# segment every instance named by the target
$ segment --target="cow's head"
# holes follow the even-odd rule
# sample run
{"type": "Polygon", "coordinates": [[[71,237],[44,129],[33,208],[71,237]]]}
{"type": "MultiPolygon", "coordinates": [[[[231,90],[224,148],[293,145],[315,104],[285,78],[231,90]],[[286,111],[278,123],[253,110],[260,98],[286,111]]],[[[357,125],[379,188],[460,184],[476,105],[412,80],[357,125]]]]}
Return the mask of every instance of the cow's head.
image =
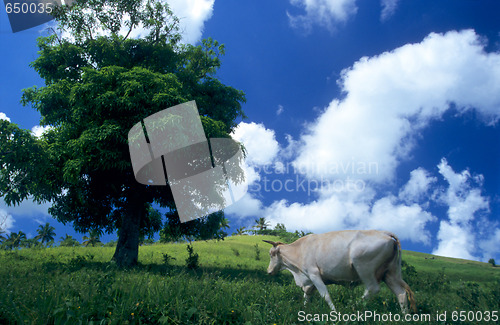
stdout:
{"type": "Polygon", "coordinates": [[[268,274],[273,275],[280,271],[284,265],[283,266],[282,258],[280,253],[280,249],[279,245],[284,245],[284,243],[280,242],[276,242],[264,240],[263,241],[272,245],[274,246],[270,249],[269,255],[270,253],[270,263],[267,270],[268,274]]]}

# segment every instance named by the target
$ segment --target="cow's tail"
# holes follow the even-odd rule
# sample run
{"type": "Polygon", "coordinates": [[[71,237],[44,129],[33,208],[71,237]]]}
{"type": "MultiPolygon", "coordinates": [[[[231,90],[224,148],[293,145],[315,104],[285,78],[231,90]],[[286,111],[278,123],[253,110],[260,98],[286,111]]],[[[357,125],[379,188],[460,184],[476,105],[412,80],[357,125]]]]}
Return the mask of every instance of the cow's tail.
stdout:
{"type": "Polygon", "coordinates": [[[401,284],[405,290],[407,294],[407,297],[410,303],[410,307],[414,313],[417,313],[416,301],[414,295],[413,291],[411,290],[409,286],[402,278],[401,272],[402,256],[402,250],[400,242],[396,235],[388,232],[387,233],[395,242],[395,251],[396,249],[395,259],[397,259],[397,268],[398,276],[401,282],[401,284]]]}

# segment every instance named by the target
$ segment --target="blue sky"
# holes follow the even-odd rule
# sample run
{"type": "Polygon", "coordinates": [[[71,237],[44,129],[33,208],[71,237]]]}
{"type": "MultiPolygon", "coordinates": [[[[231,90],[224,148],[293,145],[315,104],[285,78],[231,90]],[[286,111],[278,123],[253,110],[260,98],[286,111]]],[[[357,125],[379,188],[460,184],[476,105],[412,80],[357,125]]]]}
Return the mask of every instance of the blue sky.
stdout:
{"type": "MultiPolygon", "coordinates": [[[[286,0],[265,2],[214,0],[176,1],[170,4],[182,21],[185,42],[196,43],[200,38],[211,37],[226,45],[226,53],[218,77],[225,83],[244,91],[248,97],[244,109],[248,118],[241,121],[233,136],[244,143],[248,152],[246,168],[249,191],[243,199],[225,210],[233,230],[240,226],[252,227],[255,218],[265,217],[273,224],[284,223],[289,230],[304,230],[319,233],[332,230],[373,228],[390,230],[399,235],[405,249],[476,260],[500,259],[500,172],[499,127],[500,101],[500,3],[496,1],[426,1],[392,0],[370,1],[342,0],[286,0]]],[[[36,38],[44,28],[38,27],[12,34],[5,13],[0,15],[1,72],[0,111],[13,122],[30,129],[39,124],[39,115],[34,111],[19,104],[22,88],[44,84],[27,64],[36,58],[36,38]]],[[[74,233],[70,227],[60,225],[46,214],[46,207],[27,202],[18,207],[7,207],[1,202],[0,208],[8,218],[8,229],[34,235],[39,223],[48,221],[55,226],[58,237],[74,233]]]]}

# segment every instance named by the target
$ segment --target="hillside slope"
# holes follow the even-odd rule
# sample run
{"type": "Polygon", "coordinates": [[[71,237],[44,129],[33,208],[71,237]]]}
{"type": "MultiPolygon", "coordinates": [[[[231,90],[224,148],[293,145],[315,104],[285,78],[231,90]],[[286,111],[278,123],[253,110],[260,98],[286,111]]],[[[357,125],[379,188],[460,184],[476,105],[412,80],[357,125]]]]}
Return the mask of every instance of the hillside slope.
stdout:
{"type": "MultiPolygon", "coordinates": [[[[331,311],[316,292],[311,303],[304,307],[302,291],[295,284],[289,272],[281,272],[276,276],[268,276],[265,270],[269,262],[268,250],[270,245],[261,240],[280,240],[271,236],[233,236],[219,242],[193,242],[194,252],[199,255],[199,268],[193,270],[186,268],[186,243],[150,245],[140,247],[139,266],[129,270],[118,269],[110,262],[114,249],[110,247],[26,249],[0,252],[0,324],[73,324],[77,323],[130,324],[301,324],[300,313],[327,314],[331,311]]],[[[415,293],[419,315],[434,315],[447,312],[448,323],[452,323],[451,314],[460,311],[482,312],[499,310],[500,296],[500,268],[493,268],[490,264],[434,256],[415,252],[403,251],[403,276],[415,293]]],[[[339,313],[352,314],[362,311],[374,311],[381,314],[400,313],[396,298],[384,285],[379,295],[368,302],[361,300],[364,288],[333,285],[328,288],[339,313]]],[[[378,320],[365,320],[350,324],[379,324],[378,320]]],[[[443,322],[433,319],[425,324],[442,324],[443,322]]],[[[459,324],[476,324],[475,318],[459,324]]],[[[314,320],[309,323],[323,324],[314,320]]]]}

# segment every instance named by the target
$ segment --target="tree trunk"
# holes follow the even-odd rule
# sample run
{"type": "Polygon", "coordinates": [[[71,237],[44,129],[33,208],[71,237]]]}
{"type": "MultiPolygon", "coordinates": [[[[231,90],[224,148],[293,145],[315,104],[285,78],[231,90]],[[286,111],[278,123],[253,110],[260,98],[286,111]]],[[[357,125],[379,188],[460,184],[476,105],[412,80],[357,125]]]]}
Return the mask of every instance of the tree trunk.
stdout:
{"type": "Polygon", "coordinates": [[[138,253],[140,230],[141,219],[145,216],[146,212],[145,204],[139,198],[129,197],[127,208],[123,214],[121,227],[119,231],[118,241],[114,255],[112,259],[119,267],[128,267],[135,266],[138,261],[138,253]]]}

